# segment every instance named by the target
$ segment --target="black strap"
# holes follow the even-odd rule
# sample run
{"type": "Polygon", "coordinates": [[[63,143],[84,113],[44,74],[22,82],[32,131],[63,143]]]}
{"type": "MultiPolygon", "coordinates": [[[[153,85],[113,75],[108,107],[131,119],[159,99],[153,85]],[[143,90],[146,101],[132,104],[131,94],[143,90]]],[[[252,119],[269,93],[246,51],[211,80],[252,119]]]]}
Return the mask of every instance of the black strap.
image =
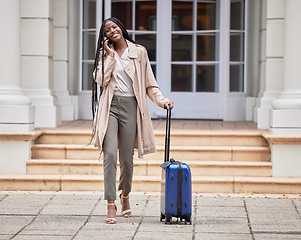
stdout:
{"type": "Polygon", "coordinates": [[[180,162],[176,162],[178,166],[178,170],[177,183],[177,217],[181,217],[182,215],[182,197],[183,176],[183,172],[182,163],[180,162]]]}

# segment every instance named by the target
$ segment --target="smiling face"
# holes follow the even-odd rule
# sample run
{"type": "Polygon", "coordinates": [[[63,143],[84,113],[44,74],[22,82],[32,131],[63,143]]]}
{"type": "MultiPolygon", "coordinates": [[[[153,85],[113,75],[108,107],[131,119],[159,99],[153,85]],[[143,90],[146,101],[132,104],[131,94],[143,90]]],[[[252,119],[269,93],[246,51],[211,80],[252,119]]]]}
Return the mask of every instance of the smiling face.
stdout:
{"type": "Polygon", "coordinates": [[[123,35],[122,31],[118,25],[114,22],[113,21],[109,21],[105,24],[105,28],[104,30],[107,37],[112,43],[115,43],[123,39],[123,35]]]}

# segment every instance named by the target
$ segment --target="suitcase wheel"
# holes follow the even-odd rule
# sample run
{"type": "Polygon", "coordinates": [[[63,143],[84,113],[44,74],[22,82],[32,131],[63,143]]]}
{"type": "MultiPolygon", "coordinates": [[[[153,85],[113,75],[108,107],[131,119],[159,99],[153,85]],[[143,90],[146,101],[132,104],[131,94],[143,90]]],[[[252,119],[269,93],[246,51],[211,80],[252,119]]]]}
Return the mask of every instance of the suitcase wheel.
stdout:
{"type": "Polygon", "coordinates": [[[165,215],[161,213],[160,217],[160,221],[161,223],[164,218],[165,220],[165,215]]]}
{"type": "Polygon", "coordinates": [[[168,224],[172,224],[172,220],[171,222],[172,218],[171,217],[167,217],[167,215],[165,219],[165,224],[170,223],[168,224]]]}
{"type": "MultiPolygon", "coordinates": [[[[190,225],[192,224],[191,219],[191,217],[187,217],[183,219],[185,220],[185,225],[186,225],[188,221],[190,225]]],[[[181,220],[182,222],[182,219],[181,220]]]]}

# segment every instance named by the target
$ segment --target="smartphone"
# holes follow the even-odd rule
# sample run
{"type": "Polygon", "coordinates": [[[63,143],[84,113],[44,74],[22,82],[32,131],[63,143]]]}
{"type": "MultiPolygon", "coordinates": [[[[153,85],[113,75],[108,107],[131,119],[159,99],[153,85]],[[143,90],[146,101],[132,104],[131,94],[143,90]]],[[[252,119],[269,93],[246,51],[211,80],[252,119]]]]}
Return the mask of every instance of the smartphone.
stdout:
{"type": "Polygon", "coordinates": [[[108,47],[111,48],[113,43],[109,40],[108,43],[108,47]]]}
{"type": "MultiPolygon", "coordinates": [[[[113,43],[109,40],[108,43],[107,43],[109,48],[111,48],[111,47],[113,43]]],[[[105,40],[109,39],[108,38],[105,34],[105,40]]]]}

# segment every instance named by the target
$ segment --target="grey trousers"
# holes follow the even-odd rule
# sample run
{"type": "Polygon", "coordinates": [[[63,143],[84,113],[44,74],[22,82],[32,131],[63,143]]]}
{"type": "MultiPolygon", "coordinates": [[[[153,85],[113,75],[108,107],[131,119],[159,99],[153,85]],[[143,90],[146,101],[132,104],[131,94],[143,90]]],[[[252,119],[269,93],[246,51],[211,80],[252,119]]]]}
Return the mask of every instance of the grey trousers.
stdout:
{"type": "Polygon", "coordinates": [[[103,148],[104,158],[103,162],[104,174],[104,178],[105,200],[116,200],[116,182],[117,160],[117,149],[119,144],[119,157],[120,167],[119,190],[126,194],[131,192],[133,172],[133,162],[134,148],[137,131],[137,102],[135,97],[122,97],[114,95],[111,105],[108,125],[103,144],[103,148]]]}

